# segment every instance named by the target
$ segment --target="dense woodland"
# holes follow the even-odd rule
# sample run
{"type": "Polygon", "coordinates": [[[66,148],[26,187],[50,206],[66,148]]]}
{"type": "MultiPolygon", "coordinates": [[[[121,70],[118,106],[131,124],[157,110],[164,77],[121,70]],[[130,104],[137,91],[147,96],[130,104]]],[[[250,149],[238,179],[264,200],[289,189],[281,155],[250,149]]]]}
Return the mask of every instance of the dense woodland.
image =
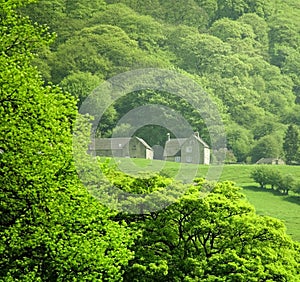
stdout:
{"type": "MultiPolygon", "coordinates": [[[[210,0],[166,1],[133,1],[129,0],[115,1],[88,1],[84,0],[74,1],[58,0],[50,1],[43,0],[31,5],[22,10],[35,22],[48,25],[51,31],[58,35],[51,47],[37,50],[38,56],[34,62],[41,72],[46,83],[59,84],[63,89],[79,99],[79,105],[101,81],[128,70],[151,67],[174,69],[183,73],[189,73],[213,99],[218,105],[227,129],[227,137],[228,149],[234,153],[228,155],[228,162],[254,162],[263,157],[284,157],[283,141],[288,125],[293,124],[299,127],[300,82],[299,78],[300,60],[299,52],[300,36],[299,2],[295,0],[281,1],[236,0],[232,1],[210,0]]],[[[107,112],[99,129],[101,136],[110,136],[112,130],[120,118],[131,109],[141,105],[156,103],[167,105],[181,113],[206,142],[210,143],[208,132],[201,119],[186,103],[177,103],[165,93],[155,93],[153,90],[129,94],[117,102],[107,112]]],[[[136,133],[152,146],[158,144],[163,146],[166,139],[166,129],[149,125],[136,133]]],[[[124,127],[118,129],[121,135],[124,127]]]]}
{"type": "MultiPolygon", "coordinates": [[[[87,95],[100,83],[114,75],[132,69],[150,67],[173,69],[194,78],[217,103],[227,129],[228,148],[232,151],[232,158],[240,162],[254,161],[263,156],[280,156],[284,153],[290,162],[296,161],[295,147],[289,146],[292,135],[298,138],[300,91],[299,70],[300,65],[299,46],[300,35],[299,2],[295,0],[281,1],[228,0],[143,1],[59,0],[33,2],[29,0],[0,0],[0,85],[0,281],[6,281],[248,281],[300,281],[300,245],[285,234],[285,227],[279,220],[265,216],[259,216],[232,182],[212,183],[197,178],[193,184],[183,184],[159,174],[135,176],[126,175],[107,163],[95,163],[106,176],[101,181],[95,177],[95,167],[82,167],[87,179],[79,179],[73,156],[75,150],[87,141],[82,136],[82,144],[72,144],[72,133],[85,133],[85,117],[75,124],[79,106],[87,95]],[[87,191],[87,184],[94,192],[109,196],[111,185],[116,186],[122,191],[144,196],[145,204],[136,205],[136,214],[126,212],[126,207],[135,203],[135,197],[120,202],[121,192],[115,200],[116,210],[110,210],[87,191]],[[200,196],[206,191],[212,191],[205,197],[200,196]],[[155,205],[164,208],[155,210],[155,205]]],[[[209,142],[209,138],[200,117],[190,111],[187,104],[175,103],[170,95],[149,91],[141,91],[122,98],[107,111],[105,117],[106,123],[98,129],[101,136],[109,136],[118,119],[131,108],[159,101],[181,112],[195,129],[209,142]]],[[[158,138],[150,144],[163,144],[164,128],[152,128],[158,138]]],[[[147,140],[148,129],[142,129],[138,134],[147,140]]],[[[90,156],[82,154],[82,160],[90,156]]]]}

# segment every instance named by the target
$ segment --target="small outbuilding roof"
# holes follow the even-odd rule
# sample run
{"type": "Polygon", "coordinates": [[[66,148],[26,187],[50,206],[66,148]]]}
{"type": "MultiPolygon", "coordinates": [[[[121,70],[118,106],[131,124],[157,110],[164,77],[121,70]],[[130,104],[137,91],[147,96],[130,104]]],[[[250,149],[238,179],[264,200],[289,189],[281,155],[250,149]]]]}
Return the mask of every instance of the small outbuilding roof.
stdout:
{"type": "Polygon", "coordinates": [[[256,163],[257,164],[283,164],[285,163],[282,159],[278,158],[263,158],[259,159],[256,163]]]}

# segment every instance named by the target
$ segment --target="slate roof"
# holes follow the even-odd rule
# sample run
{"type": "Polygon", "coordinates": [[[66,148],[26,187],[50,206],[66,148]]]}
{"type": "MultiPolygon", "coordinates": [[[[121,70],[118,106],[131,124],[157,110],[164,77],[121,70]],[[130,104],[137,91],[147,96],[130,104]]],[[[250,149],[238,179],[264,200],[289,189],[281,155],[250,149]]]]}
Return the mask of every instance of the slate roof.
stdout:
{"type": "Polygon", "coordinates": [[[115,150],[122,149],[127,145],[131,138],[98,138],[94,140],[94,150],[115,150]]]}
{"type": "Polygon", "coordinates": [[[136,137],[122,137],[118,138],[98,138],[94,140],[94,147],[92,144],[91,147],[93,147],[93,150],[121,150],[129,143],[132,138],[135,138],[144,145],[147,149],[152,150],[152,149],[142,138],[136,137]]]}
{"type": "Polygon", "coordinates": [[[284,161],[282,159],[278,158],[263,158],[259,159],[256,163],[257,164],[271,164],[277,161],[280,163],[284,163],[284,161]]]}
{"type": "Polygon", "coordinates": [[[165,158],[167,156],[175,156],[180,152],[182,145],[186,142],[187,138],[178,138],[176,139],[171,139],[167,141],[166,142],[165,147],[164,154],[165,158]]]}
{"type": "Polygon", "coordinates": [[[192,136],[204,146],[204,147],[209,148],[209,146],[201,137],[193,135],[195,136],[192,136]]]}

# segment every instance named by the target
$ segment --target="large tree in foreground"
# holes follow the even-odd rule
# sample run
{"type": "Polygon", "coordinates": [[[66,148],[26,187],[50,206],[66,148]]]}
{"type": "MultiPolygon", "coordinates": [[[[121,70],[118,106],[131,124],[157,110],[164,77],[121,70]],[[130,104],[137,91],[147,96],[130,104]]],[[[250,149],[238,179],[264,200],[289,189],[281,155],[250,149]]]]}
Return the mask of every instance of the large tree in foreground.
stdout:
{"type": "Polygon", "coordinates": [[[238,188],[229,182],[218,183],[210,194],[203,198],[200,197],[202,190],[209,184],[201,181],[197,187],[192,187],[182,199],[160,212],[154,213],[136,223],[143,232],[141,237],[134,245],[135,258],[131,261],[125,272],[124,281],[227,281],[299,281],[300,277],[299,260],[299,244],[293,241],[286,235],[284,225],[278,220],[268,217],[258,216],[251,205],[245,201],[238,188]]]}
{"type": "Polygon", "coordinates": [[[58,88],[51,86],[44,87],[37,71],[30,65],[33,54],[52,37],[46,29],[34,26],[25,18],[19,16],[13,8],[26,1],[0,0],[0,50],[1,54],[0,61],[0,153],[0,281],[120,281],[122,274],[121,268],[132,254],[126,249],[131,237],[125,227],[109,220],[110,213],[91,197],[81,185],[76,175],[72,159],[72,121],[76,114],[76,102],[58,88]]]}

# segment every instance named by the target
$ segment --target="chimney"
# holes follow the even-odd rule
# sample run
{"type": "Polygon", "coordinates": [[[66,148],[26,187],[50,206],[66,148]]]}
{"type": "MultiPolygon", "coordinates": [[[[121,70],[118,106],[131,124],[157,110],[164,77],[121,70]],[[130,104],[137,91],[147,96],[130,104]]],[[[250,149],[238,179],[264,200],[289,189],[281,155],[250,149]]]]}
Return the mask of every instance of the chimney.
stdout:
{"type": "Polygon", "coordinates": [[[167,141],[170,141],[170,133],[167,133],[167,141]]]}
{"type": "Polygon", "coordinates": [[[199,132],[194,132],[194,136],[198,138],[199,138],[199,132]]]}

